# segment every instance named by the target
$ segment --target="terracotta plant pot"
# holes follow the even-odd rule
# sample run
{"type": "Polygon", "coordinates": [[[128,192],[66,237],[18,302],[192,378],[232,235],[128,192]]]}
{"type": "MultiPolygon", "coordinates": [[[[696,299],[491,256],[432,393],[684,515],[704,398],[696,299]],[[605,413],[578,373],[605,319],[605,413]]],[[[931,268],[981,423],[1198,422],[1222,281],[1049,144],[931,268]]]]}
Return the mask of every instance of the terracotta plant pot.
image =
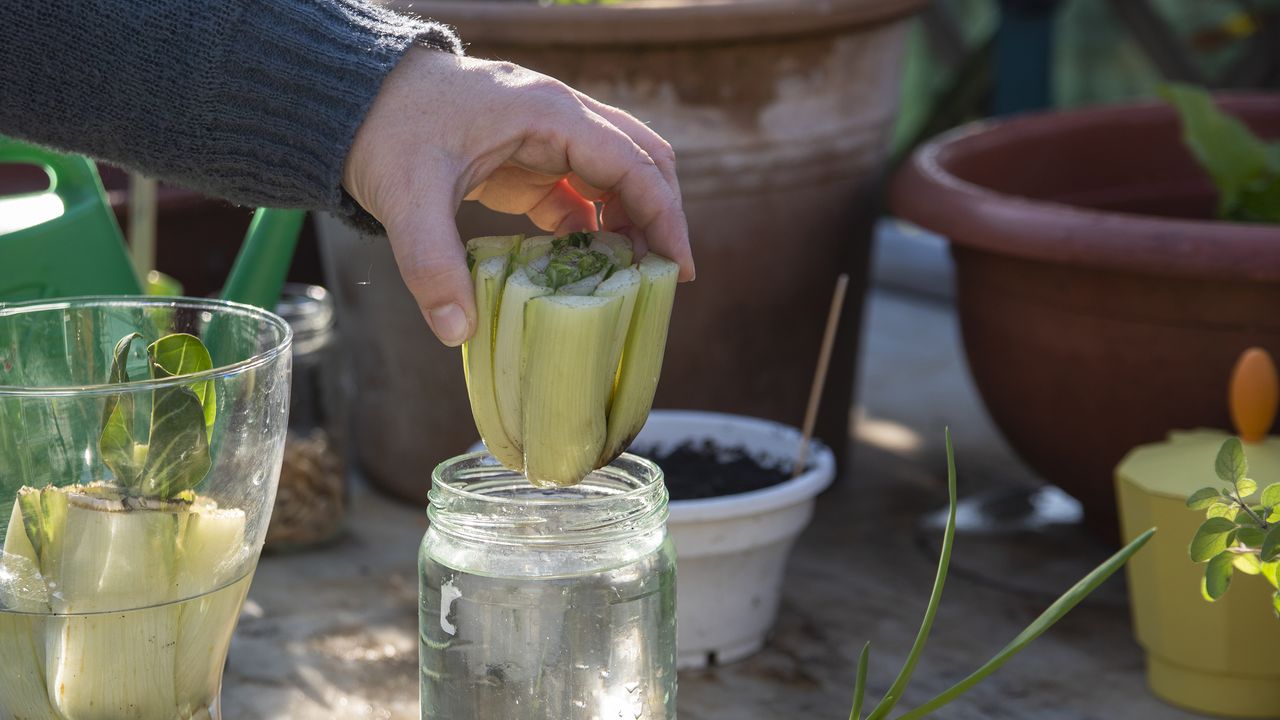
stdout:
{"type": "MultiPolygon", "coordinates": [[[[1280,353],[1280,227],[1212,221],[1216,192],[1182,143],[1174,111],[1158,103],[1054,113],[972,125],[947,134],[920,149],[895,180],[891,203],[896,214],[950,238],[956,268],[957,302],[965,349],[973,378],[992,417],[1014,449],[1036,472],[1084,502],[1088,522],[1107,536],[1116,534],[1112,470],[1129,448],[1162,439],[1170,429],[1202,427],[1229,428],[1225,386],[1239,352],[1255,344],[1280,353]]],[[[1280,136],[1280,95],[1222,95],[1222,105],[1265,138],[1280,136]]]]}
{"type": "MultiPolygon", "coordinates": [[[[896,111],[908,15],[923,3],[919,0],[660,0],[637,0],[602,6],[540,6],[537,2],[388,0],[387,5],[456,25],[472,56],[506,59],[542,71],[608,103],[627,108],[667,138],[677,150],[683,194],[699,269],[698,281],[680,288],[657,405],[719,410],[798,424],[801,419],[836,275],[851,273],[849,300],[817,434],[840,453],[845,449],[868,247],[869,214],[857,203],[858,195],[886,153],[888,132],[896,111]]],[[[363,457],[365,471],[376,484],[419,503],[426,489],[424,469],[462,450],[474,436],[448,429],[436,438],[419,430],[444,425],[462,430],[468,411],[457,353],[439,353],[404,289],[356,287],[390,257],[384,243],[370,247],[347,236],[325,238],[340,313],[363,323],[414,329],[400,336],[363,337],[363,352],[396,359],[397,371],[367,362],[356,383],[378,388],[363,404],[383,395],[433,398],[378,420],[381,408],[356,409],[369,433],[385,438],[363,457]]],[[[458,218],[462,237],[535,230],[468,203],[458,218]]]]}

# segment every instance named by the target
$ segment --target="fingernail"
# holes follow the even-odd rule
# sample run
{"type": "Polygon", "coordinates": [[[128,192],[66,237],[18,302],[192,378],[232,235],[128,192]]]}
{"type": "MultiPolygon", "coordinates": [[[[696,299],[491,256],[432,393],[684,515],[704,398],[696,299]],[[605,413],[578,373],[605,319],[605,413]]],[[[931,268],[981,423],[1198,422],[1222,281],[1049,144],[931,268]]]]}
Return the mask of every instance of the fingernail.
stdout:
{"type": "Polygon", "coordinates": [[[450,304],[429,310],[427,314],[427,321],[438,338],[445,344],[452,347],[462,344],[466,338],[467,328],[467,320],[465,314],[459,304],[450,304]]]}

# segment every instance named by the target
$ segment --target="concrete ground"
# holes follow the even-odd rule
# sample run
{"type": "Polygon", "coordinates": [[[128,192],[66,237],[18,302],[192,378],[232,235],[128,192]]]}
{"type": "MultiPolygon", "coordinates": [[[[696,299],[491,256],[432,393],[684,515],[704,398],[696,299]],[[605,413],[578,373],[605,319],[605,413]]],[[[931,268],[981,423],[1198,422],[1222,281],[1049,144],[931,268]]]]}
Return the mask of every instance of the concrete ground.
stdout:
{"type": "MultiPolygon", "coordinates": [[[[962,497],[1038,484],[1005,446],[981,406],[965,370],[949,294],[949,264],[938,241],[889,227],[893,242],[883,244],[865,320],[853,466],[842,481],[820,498],[817,514],[792,555],[779,622],[766,650],[740,663],[680,675],[679,708],[681,720],[835,720],[848,716],[856,658],[865,640],[873,643],[868,693],[873,702],[887,689],[911,644],[932,583],[936,534],[921,527],[921,518],[945,503],[944,425],[954,432],[962,497]]],[[[348,537],[332,548],[303,555],[263,558],[233,645],[222,696],[227,719],[417,718],[416,550],[426,522],[422,511],[357,487],[348,537]]],[[[1152,698],[1144,683],[1141,651],[1132,640],[1122,584],[1115,580],[988,681],[934,716],[951,720],[1078,720],[1126,718],[1196,718],[1152,698]]],[[[908,709],[965,676],[1014,636],[1057,595],[1106,554],[1105,548],[1066,525],[1045,536],[963,536],[956,542],[954,567],[927,651],[899,708],[908,709]]],[[[1059,508],[1067,517],[1074,510],[1068,501],[1059,508]]]]}

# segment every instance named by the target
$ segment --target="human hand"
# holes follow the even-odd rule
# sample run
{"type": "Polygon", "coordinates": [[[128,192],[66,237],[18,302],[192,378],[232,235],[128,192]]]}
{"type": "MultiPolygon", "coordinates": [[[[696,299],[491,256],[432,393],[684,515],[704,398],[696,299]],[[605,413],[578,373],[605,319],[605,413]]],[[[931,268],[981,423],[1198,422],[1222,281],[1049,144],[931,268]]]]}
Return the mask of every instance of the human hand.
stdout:
{"type": "Polygon", "coordinates": [[[628,234],[642,252],[647,246],[680,264],[682,281],[694,279],[694,268],[672,151],[668,143],[630,114],[598,102],[553,79],[512,64],[461,57],[437,50],[411,49],[391,73],[358,131],[345,163],[343,184],[355,200],[385,226],[401,274],[433,331],[444,344],[456,347],[470,337],[476,326],[474,295],[454,217],[462,200],[476,200],[496,211],[526,215],[541,229],[558,234],[586,229],[603,229],[628,234]],[[595,202],[603,202],[598,228],[595,202]]]}

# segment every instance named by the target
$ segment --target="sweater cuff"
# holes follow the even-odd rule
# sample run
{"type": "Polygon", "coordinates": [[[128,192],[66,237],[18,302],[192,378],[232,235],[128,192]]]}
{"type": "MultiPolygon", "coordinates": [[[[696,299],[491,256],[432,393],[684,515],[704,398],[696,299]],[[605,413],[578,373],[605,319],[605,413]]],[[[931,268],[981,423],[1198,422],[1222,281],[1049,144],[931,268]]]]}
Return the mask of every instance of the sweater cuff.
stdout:
{"type": "Polygon", "coordinates": [[[328,210],[367,228],[376,228],[376,222],[348,196],[342,185],[343,165],[354,138],[387,75],[410,48],[419,45],[461,55],[462,46],[454,32],[444,25],[400,15],[363,0],[267,0],[256,2],[223,32],[231,33],[225,54],[211,69],[212,92],[203,93],[210,130],[206,147],[208,165],[229,181],[228,195],[252,199],[255,204],[328,210]],[[268,197],[261,197],[265,172],[273,186],[268,197]],[[241,107],[244,114],[227,113],[227,109],[241,107]]]}

